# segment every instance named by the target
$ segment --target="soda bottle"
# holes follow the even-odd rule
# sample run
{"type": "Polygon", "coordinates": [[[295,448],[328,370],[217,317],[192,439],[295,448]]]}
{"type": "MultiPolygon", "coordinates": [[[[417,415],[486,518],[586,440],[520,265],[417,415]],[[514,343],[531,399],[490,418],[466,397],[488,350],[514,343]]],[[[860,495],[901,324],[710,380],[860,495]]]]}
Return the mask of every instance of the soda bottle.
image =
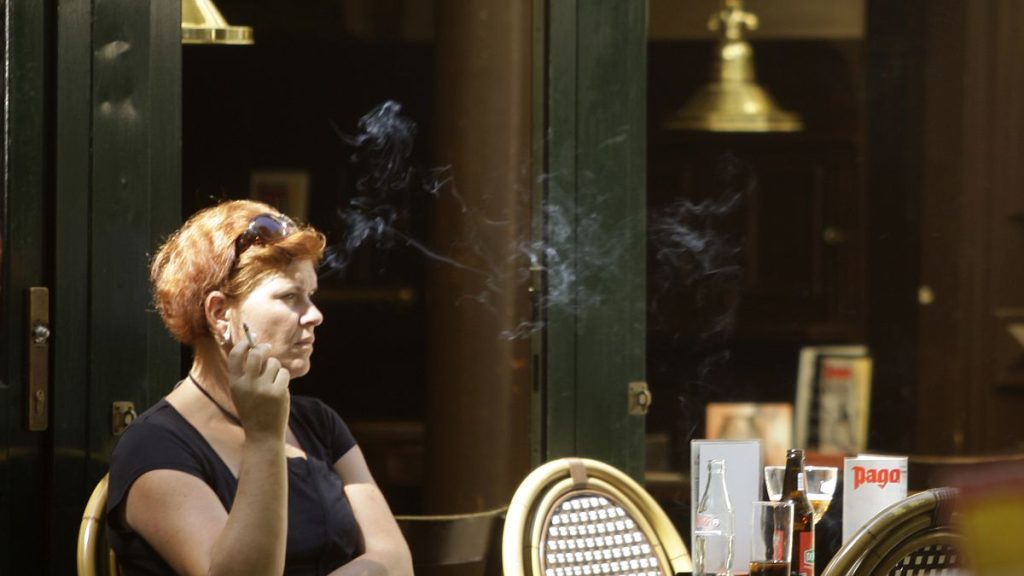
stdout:
{"type": "Polygon", "coordinates": [[[731,576],[731,566],[733,554],[734,534],[734,512],[729,498],[725,480],[725,460],[714,459],[708,462],[708,484],[700,500],[695,518],[694,576],[731,576]]]}
{"type": "Polygon", "coordinates": [[[791,576],[815,576],[814,551],[814,532],[813,509],[807,496],[806,489],[804,466],[804,451],[799,449],[788,449],[785,473],[783,482],[782,501],[788,501],[793,503],[794,513],[792,529],[792,548],[790,570],[791,576]]]}

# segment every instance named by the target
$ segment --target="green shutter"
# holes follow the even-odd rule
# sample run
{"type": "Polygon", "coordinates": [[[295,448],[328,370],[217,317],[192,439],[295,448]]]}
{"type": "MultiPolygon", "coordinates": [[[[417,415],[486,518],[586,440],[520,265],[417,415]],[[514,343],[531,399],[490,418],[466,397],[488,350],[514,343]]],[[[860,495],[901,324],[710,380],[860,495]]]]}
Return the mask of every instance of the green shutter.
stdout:
{"type": "Polygon", "coordinates": [[[555,282],[549,269],[545,294],[555,298],[547,311],[547,330],[537,412],[541,413],[540,441],[543,460],[576,454],[603,460],[641,479],[644,467],[644,417],[628,415],[628,383],[645,379],[645,265],[646,23],[646,2],[590,0],[547,3],[545,42],[547,58],[541,100],[546,115],[545,130],[536,136],[544,143],[544,164],[539,186],[548,208],[537,228],[564,262],[569,262],[574,278],[567,294],[554,292],[566,287],[555,282]]]}

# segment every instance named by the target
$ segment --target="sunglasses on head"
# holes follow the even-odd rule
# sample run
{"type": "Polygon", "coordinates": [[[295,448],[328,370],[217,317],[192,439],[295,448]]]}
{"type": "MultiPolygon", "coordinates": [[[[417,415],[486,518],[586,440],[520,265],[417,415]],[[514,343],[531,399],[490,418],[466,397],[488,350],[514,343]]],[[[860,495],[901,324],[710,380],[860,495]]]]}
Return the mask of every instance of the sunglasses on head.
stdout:
{"type": "Polygon", "coordinates": [[[235,241],[235,263],[237,264],[238,258],[249,248],[254,245],[269,245],[286,237],[298,229],[297,225],[286,216],[264,213],[256,216],[251,219],[247,228],[235,241]]]}

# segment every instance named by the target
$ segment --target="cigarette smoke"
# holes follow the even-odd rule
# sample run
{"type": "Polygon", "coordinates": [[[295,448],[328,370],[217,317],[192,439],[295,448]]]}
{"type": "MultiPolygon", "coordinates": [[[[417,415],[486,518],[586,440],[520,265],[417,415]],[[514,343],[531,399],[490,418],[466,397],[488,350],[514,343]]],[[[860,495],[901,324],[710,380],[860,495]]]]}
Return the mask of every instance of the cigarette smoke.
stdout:
{"type": "MultiPolygon", "coordinates": [[[[524,338],[542,328],[538,312],[571,305],[575,315],[583,317],[602,304],[602,296],[584,288],[589,275],[605,273],[617,262],[624,243],[616,234],[609,235],[596,215],[563,208],[569,204],[558,201],[561,192],[549,176],[541,177],[549,189],[549,199],[543,209],[547,234],[545,239],[536,239],[523,232],[504,245],[494,247],[482,238],[493,237],[494,228],[513,226],[514,222],[488,217],[481,208],[460,197],[448,166],[418,171],[411,162],[416,135],[416,123],[401,114],[401,104],[388,100],[360,118],[356,135],[339,133],[342,141],[354,149],[348,159],[354,174],[354,195],[337,210],[337,242],[328,247],[321,271],[322,277],[345,273],[359,247],[372,245],[382,254],[398,242],[415,250],[425,258],[484,277],[483,288],[479,293],[453,296],[460,302],[470,301],[493,311],[493,305],[507,289],[526,290],[538,273],[545,277],[545,291],[534,295],[534,310],[525,310],[520,318],[501,332],[503,338],[524,338]],[[395,223],[406,217],[407,203],[403,199],[410,193],[422,193],[437,199],[446,194],[456,201],[464,221],[462,227],[464,238],[459,246],[449,246],[442,250],[430,246],[428,242],[403,232],[395,223]],[[451,253],[472,254],[472,263],[464,261],[451,253]]],[[[516,190],[525,205],[529,202],[530,189],[516,190]]]]}
{"type": "Polygon", "coordinates": [[[351,199],[337,210],[336,234],[340,241],[327,247],[320,272],[323,277],[344,273],[358,248],[368,242],[385,250],[393,244],[403,194],[413,183],[416,172],[410,160],[417,131],[415,123],[401,115],[401,106],[393,101],[386,101],[362,117],[357,124],[361,132],[355,135],[343,134],[336,128],[342,141],[354,150],[349,157],[349,163],[355,175],[355,193],[351,199]]]}
{"type": "MultiPolygon", "coordinates": [[[[540,176],[549,193],[543,209],[545,238],[532,238],[526,230],[505,245],[482,242],[496,227],[513,226],[512,222],[489,218],[480,207],[459,196],[449,166],[420,170],[413,166],[412,158],[417,131],[415,122],[402,114],[401,104],[387,100],[360,118],[356,135],[338,133],[344,143],[353,149],[347,160],[354,174],[352,195],[337,211],[337,242],[328,247],[321,274],[327,276],[344,272],[361,246],[372,245],[383,255],[397,242],[415,250],[424,258],[484,277],[480,293],[455,295],[460,302],[469,301],[488,309],[509,289],[525,290],[538,274],[544,277],[544,290],[534,294],[533,308],[501,332],[504,338],[524,338],[543,328],[543,313],[563,307],[582,320],[604,303],[604,295],[587,287],[600,285],[600,275],[613,273],[622,256],[630,226],[627,221],[609,225],[595,210],[587,211],[564,199],[555,174],[540,176]],[[460,246],[440,249],[403,231],[395,224],[407,216],[409,194],[423,194],[438,200],[445,194],[458,203],[464,238],[460,246]],[[472,255],[472,263],[452,254],[472,255]]],[[[723,185],[717,194],[706,194],[701,200],[681,199],[650,213],[648,223],[654,269],[647,274],[655,283],[650,304],[656,313],[663,299],[672,297],[681,285],[695,292],[704,327],[701,342],[725,339],[732,332],[742,276],[740,240],[723,236],[720,224],[740,211],[745,194],[757,183],[748,168],[731,155],[721,160],[717,170],[723,185]],[[722,299],[723,292],[734,296],[722,299]]],[[[515,190],[527,204],[531,190],[515,190]]],[[[609,198],[596,197],[588,205],[599,206],[609,198]]],[[[581,187],[587,187],[587,174],[580,176],[581,187]]],[[[597,192],[582,190],[591,199],[597,192]]]]}
{"type": "Polygon", "coordinates": [[[704,342],[728,340],[732,333],[739,304],[743,278],[743,239],[727,234],[728,229],[743,229],[728,224],[741,214],[744,200],[756,186],[756,179],[751,168],[732,155],[724,155],[715,170],[721,185],[717,191],[701,191],[705,196],[699,201],[682,198],[650,213],[649,220],[650,243],[655,256],[655,268],[649,275],[655,284],[650,304],[655,317],[667,299],[677,298],[679,289],[684,289],[695,298],[695,319],[701,327],[698,340],[704,342]]]}

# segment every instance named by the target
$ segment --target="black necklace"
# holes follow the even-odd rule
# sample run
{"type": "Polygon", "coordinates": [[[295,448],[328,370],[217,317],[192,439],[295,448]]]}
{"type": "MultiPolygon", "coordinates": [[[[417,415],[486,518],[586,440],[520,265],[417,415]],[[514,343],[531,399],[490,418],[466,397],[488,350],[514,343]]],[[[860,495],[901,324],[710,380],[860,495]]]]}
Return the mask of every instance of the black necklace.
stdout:
{"type": "Polygon", "coordinates": [[[197,380],[190,372],[188,376],[191,381],[205,397],[211,401],[224,415],[228,420],[242,428],[242,423],[239,417],[230,411],[216,400],[197,380]]]}

